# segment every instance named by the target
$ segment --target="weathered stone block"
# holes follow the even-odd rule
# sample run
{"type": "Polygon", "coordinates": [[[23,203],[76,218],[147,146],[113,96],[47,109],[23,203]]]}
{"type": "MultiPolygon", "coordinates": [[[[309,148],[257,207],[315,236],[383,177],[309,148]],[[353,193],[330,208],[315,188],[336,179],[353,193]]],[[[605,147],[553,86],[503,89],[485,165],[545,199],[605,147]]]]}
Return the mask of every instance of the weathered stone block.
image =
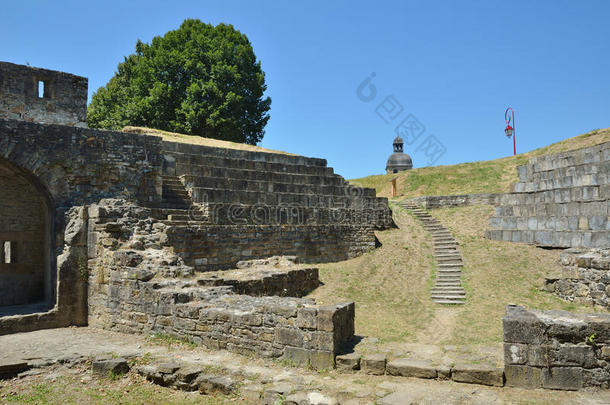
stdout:
{"type": "Polygon", "coordinates": [[[452,368],[452,381],[493,386],[504,386],[504,374],[502,369],[488,366],[478,365],[473,365],[459,364],[452,368]]]}
{"type": "Polygon", "coordinates": [[[527,366],[525,365],[505,365],[504,370],[506,381],[506,385],[511,387],[528,388],[540,388],[542,385],[542,377],[541,368],[527,366]]]}
{"type": "Polygon", "coordinates": [[[528,348],[526,344],[512,343],[504,343],[504,358],[505,364],[525,364],[527,361],[527,352],[528,348]]]}
{"type": "Polygon", "coordinates": [[[275,341],[280,344],[296,347],[301,347],[303,344],[303,332],[296,328],[277,327],[275,331],[275,341]]]}
{"type": "Polygon", "coordinates": [[[437,378],[437,371],[435,367],[431,366],[429,362],[409,359],[395,359],[388,362],[386,366],[386,374],[396,376],[423,378],[437,378]]]}
{"type": "Polygon", "coordinates": [[[310,358],[310,351],[302,348],[292,347],[286,347],[284,350],[284,358],[291,363],[295,365],[304,366],[309,364],[310,358]]]}
{"type": "Polygon", "coordinates": [[[336,356],[336,366],[339,371],[344,372],[350,372],[355,371],[360,369],[361,354],[356,353],[345,354],[336,356]]]}
{"type": "Polygon", "coordinates": [[[92,373],[103,376],[108,376],[111,374],[118,375],[128,373],[130,368],[127,362],[124,358],[117,358],[115,359],[99,359],[93,360],[92,365],[92,373]]]}
{"type": "Polygon", "coordinates": [[[313,308],[300,308],[297,312],[297,325],[299,328],[312,329],[317,329],[317,309],[313,308]]]}
{"type": "Polygon", "coordinates": [[[547,368],[542,369],[542,387],[544,388],[564,390],[577,390],[583,388],[583,370],[579,367],[553,367],[549,369],[547,368]]]}
{"type": "Polygon", "coordinates": [[[335,357],[333,351],[312,350],[309,355],[309,360],[311,367],[317,370],[324,370],[333,369],[335,366],[335,357]]]}
{"type": "Polygon", "coordinates": [[[367,374],[376,375],[382,375],[385,373],[386,363],[386,356],[383,354],[370,354],[364,355],[361,359],[361,370],[367,374]]]}

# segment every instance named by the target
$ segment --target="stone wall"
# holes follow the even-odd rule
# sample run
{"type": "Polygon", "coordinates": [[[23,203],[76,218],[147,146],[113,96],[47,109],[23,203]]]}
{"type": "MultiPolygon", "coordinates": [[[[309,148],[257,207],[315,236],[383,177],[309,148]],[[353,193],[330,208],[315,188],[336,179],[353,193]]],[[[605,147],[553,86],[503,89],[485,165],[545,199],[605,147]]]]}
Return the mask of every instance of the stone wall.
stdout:
{"type": "Polygon", "coordinates": [[[526,310],[522,307],[509,305],[503,318],[504,354],[506,385],[515,387],[577,390],[586,387],[597,387],[608,388],[610,381],[610,314],[575,314],[564,311],[548,311],[526,310]]]}
{"type": "Polygon", "coordinates": [[[4,62],[0,62],[0,119],[9,119],[50,124],[85,127],[86,123],[87,93],[88,83],[87,78],[60,72],[4,62]]]}
{"type": "Polygon", "coordinates": [[[98,201],[103,198],[120,196],[143,203],[161,201],[162,171],[161,140],[157,137],[146,136],[57,125],[48,125],[0,119],[0,163],[7,162],[19,168],[37,179],[46,190],[55,207],[69,207],[77,205],[87,205],[98,201]]]}
{"type": "Polygon", "coordinates": [[[518,167],[519,181],[514,188],[514,192],[500,196],[495,215],[490,220],[490,225],[486,235],[490,239],[529,243],[551,247],[582,247],[601,248],[610,246],[610,153],[610,142],[572,151],[532,158],[528,164],[518,167]]]}
{"type": "Polygon", "coordinates": [[[160,333],[184,339],[216,349],[220,348],[244,354],[254,354],[267,357],[284,357],[298,364],[310,364],[318,368],[334,367],[334,356],[345,341],[354,335],[354,303],[329,306],[316,305],[314,300],[290,297],[302,295],[318,285],[317,270],[289,267],[285,270],[274,267],[258,269],[254,267],[225,272],[208,272],[199,277],[167,244],[167,225],[150,218],[150,209],[137,206],[121,200],[105,200],[89,208],[89,325],[129,333],[160,333]]]}
{"type": "MultiPolygon", "coordinates": [[[[374,190],[351,186],[321,159],[264,151],[247,151],[164,141],[160,136],[84,129],[88,81],[72,75],[0,62],[0,183],[6,191],[0,195],[0,242],[14,242],[12,253],[28,252],[28,281],[22,279],[13,263],[0,263],[0,334],[85,323],[89,309],[89,320],[107,327],[131,325],[132,329],[171,331],[160,323],[169,315],[143,301],[132,301],[129,293],[159,300],[180,284],[180,289],[189,287],[180,279],[197,271],[228,269],[243,260],[259,259],[275,255],[292,255],[304,262],[338,261],[356,256],[376,247],[374,231],[394,226],[386,199],[376,198],[374,190]],[[135,281],[130,275],[131,250],[149,249],[149,262],[155,257],[155,271],[138,272],[135,281]],[[135,214],[134,228],[127,227],[120,221],[107,221],[110,212],[116,219],[135,214]],[[123,252],[107,264],[113,273],[103,272],[104,255],[119,249],[123,252]],[[40,214],[35,231],[24,226],[34,211],[40,214]],[[145,278],[162,269],[163,288],[145,278]],[[89,282],[88,308],[85,279],[89,282]],[[14,175],[22,181],[7,180],[14,175]],[[18,308],[15,304],[34,304],[18,308]]],[[[330,309],[318,308],[296,298],[283,297],[277,303],[281,312],[269,312],[273,322],[298,329],[288,333],[302,343],[290,345],[279,335],[268,346],[275,352],[288,345],[301,354],[329,350],[329,335],[334,345],[353,333],[353,306],[330,309]],[[307,311],[331,316],[335,330],[317,329],[322,320],[298,326],[307,311]],[[310,308],[297,316],[285,308],[310,308]]],[[[263,315],[273,299],[250,296],[257,287],[279,288],[287,294],[302,295],[318,281],[311,272],[294,270],[284,275],[263,276],[252,283],[233,282],[221,277],[227,285],[196,284],[198,289],[207,291],[193,295],[189,305],[226,305],[239,313],[242,307],[229,304],[239,302],[263,315]],[[302,288],[289,288],[294,283],[302,288]]],[[[228,327],[226,321],[209,319],[205,322],[223,330],[228,327]]],[[[177,312],[187,309],[180,300],[166,303],[177,312]]],[[[245,334],[256,333],[237,321],[245,334]]],[[[226,332],[221,339],[228,346],[231,334],[226,332]]],[[[198,340],[207,336],[201,329],[198,340]]],[[[174,334],[190,333],[176,329],[174,334]]]]}
{"type": "Polygon", "coordinates": [[[558,274],[545,279],[545,290],[553,293],[563,299],[591,305],[598,305],[610,308],[610,249],[593,249],[571,248],[561,252],[562,271],[558,274]]]}
{"type": "Polygon", "coordinates": [[[455,207],[473,205],[495,205],[498,199],[499,194],[482,193],[484,194],[449,195],[433,196],[426,196],[411,198],[405,201],[411,202],[426,209],[431,209],[447,207],[455,207]]]}

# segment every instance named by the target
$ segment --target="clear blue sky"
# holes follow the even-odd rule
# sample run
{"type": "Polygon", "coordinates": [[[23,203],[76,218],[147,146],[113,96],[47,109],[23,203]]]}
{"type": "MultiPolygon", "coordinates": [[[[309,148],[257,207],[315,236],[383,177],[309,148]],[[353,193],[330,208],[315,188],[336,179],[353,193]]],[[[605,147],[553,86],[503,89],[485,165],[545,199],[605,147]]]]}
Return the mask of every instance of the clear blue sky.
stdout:
{"type": "Polygon", "coordinates": [[[248,36],[262,65],[272,100],[271,117],[262,146],[327,159],[337,172],[348,178],[383,173],[397,124],[410,113],[427,129],[406,151],[412,155],[415,167],[426,166],[429,160],[423,150],[415,150],[428,135],[433,135],[447,150],[434,164],[438,165],[498,158],[512,154],[512,142],[504,136],[504,109],[510,105],[516,110],[517,150],[523,152],[598,128],[610,127],[610,1],[367,1],[131,1],[30,1],[3,1],[2,8],[3,22],[0,26],[0,60],[65,71],[88,77],[90,94],[109,80],[122,58],[133,52],[137,38],[149,42],[153,37],[177,28],[185,18],[197,18],[213,24],[229,23],[248,36]],[[405,108],[398,118],[386,124],[376,113],[377,106],[390,94],[405,108]],[[377,97],[365,103],[356,96],[357,86],[373,71],[377,97]]]}

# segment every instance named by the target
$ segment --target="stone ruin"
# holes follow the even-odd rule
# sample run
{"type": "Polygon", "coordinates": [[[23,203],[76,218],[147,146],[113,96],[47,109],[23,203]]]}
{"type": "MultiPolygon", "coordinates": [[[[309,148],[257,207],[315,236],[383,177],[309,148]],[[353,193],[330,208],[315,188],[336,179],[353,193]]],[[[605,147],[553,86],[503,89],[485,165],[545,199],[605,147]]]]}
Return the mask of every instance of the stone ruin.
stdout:
{"type": "MultiPolygon", "coordinates": [[[[374,231],[394,227],[387,199],[376,197],[374,190],[352,187],[321,159],[263,151],[249,151],[173,142],[154,135],[89,129],[85,127],[87,79],[69,74],[0,62],[0,305],[0,334],[84,324],[127,333],[163,333],[210,347],[266,357],[283,357],[294,363],[321,368],[334,367],[336,354],[354,335],[354,302],[323,306],[304,296],[319,285],[318,272],[313,263],[345,260],[376,248],[374,231]]],[[[563,298],[608,305],[608,204],[609,143],[534,160],[518,169],[521,181],[510,194],[428,198],[419,202],[429,207],[496,201],[499,205],[486,233],[489,238],[554,247],[599,248],[567,250],[562,256],[566,274],[547,280],[546,288],[563,298]]],[[[594,386],[607,388],[610,381],[610,320],[608,315],[576,315],[561,311],[529,311],[509,304],[504,321],[504,370],[491,370],[492,384],[532,388],[573,389],[594,386]]],[[[401,363],[400,368],[373,353],[362,358],[363,369],[376,362],[384,366],[374,373],[419,376],[430,368],[401,363]]],[[[448,371],[454,381],[483,383],[477,370],[455,368],[448,371]]],[[[360,357],[347,355],[338,360],[360,365],[360,357]]],[[[448,370],[433,370],[439,378],[448,370]]]]}
{"type": "Polygon", "coordinates": [[[317,269],[307,264],[345,260],[376,248],[375,230],[394,226],[386,198],[377,198],[374,190],[352,187],[321,159],[277,153],[222,148],[166,141],[157,136],[85,128],[87,78],[3,62],[0,66],[0,322],[0,334],[72,325],[88,325],[130,333],[161,332],[215,348],[270,357],[284,356],[294,362],[326,368],[333,365],[336,352],[354,333],[354,303],[321,306],[303,296],[319,284],[317,269]]]}

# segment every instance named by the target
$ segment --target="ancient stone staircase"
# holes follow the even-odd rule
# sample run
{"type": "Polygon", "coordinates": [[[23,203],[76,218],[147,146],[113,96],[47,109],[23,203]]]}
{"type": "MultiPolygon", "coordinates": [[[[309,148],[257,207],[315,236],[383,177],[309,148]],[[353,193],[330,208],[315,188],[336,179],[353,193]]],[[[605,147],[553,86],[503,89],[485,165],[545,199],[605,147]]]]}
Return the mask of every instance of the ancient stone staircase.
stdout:
{"type": "Polygon", "coordinates": [[[434,241],[434,256],[438,266],[436,281],[434,286],[431,291],[431,297],[434,302],[441,304],[464,304],[466,295],[461,283],[461,269],[463,265],[462,258],[458,248],[458,244],[449,231],[442,224],[423,209],[412,203],[408,202],[403,202],[401,206],[414,214],[423,225],[425,229],[431,233],[434,241]]]}
{"type": "Polygon", "coordinates": [[[152,217],[159,219],[166,223],[173,225],[184,225],[191,221],[200,221],[205,219],[202,210],[194,205],[190,195],[178,177],[169,175],[162,175],[162,202],[153,208],[152,217]]]}

